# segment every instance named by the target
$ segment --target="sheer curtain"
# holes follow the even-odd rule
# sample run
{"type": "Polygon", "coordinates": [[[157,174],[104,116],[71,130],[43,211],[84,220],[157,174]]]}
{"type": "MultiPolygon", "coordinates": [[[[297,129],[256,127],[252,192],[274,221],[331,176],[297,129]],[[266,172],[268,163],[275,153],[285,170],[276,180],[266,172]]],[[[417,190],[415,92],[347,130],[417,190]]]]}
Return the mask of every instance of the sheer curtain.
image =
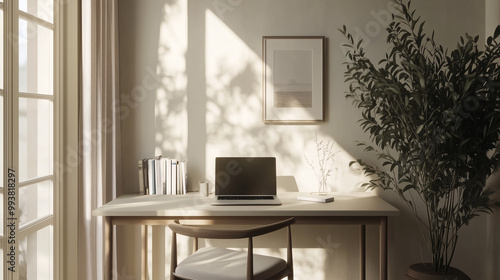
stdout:
{"type": "Polygon", "coordinates": [[[121,194],[120,117],[117,109],[119,104],[118,73],[118,39],[117,0],[91,0],[82,2],[82,94],[80,102],[80,146],[81,160],[80,169],[79,244],[79,279],[86,279],[91,280],[102,279],[103,263],[103,221],[101,217],[92,217],[91,211],[121,194]]]}

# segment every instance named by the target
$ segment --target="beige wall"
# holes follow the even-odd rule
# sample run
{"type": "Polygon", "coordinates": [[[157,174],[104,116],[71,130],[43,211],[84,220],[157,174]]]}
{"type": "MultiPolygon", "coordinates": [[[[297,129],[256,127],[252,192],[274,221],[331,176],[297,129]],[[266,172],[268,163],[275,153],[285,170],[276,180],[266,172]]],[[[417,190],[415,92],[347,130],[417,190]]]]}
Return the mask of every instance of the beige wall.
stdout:
{"type": "MultiPolygon", "coordinates": [[[[122,96],[122,148],[124,193],[137,192],[137,160],[159,154],[188,160],[191,189],[196,189],[194,182],[206,177],[213,182],[214,156],[276,156],[278,165],[278,176],[293,176],[297,185],[284,184],[280,187],[310,191],[317,190],[315,176],[303,157],[314,158],[314,133],[316,129],[321,138],[334,140],[340,152],[336,158],[339,175],[331,180],[331,190],[344,192],[357,191],[364,179],[359,173],[347,167],[350,160],[361,157],[369,161],[376,160],[357,147],[355,141],[368,140],[357,123],[360,114],[345,97],[346,86],[343,81],[344,59],[341,45],[344,40],[337,30],[344,24],[367,41],[367,54],[378,61],[387,49],[385,42],[385,30],[391,5],[385,0],[147,0],[119,0],[120,43],[120,85],[122,96]],[[316,125],[264,125],[261,120],[262,84],[261,55],[262,35],[322,35],[328,38],[326,86],[326,122],[316,125]]],[[[356,279],[359,272],[357,261],[357,227],[328,227],[306,228],[297,226],[294,234],[296,279],[356,279]]],[[[454,47],[459,36],[467,32],[485,37],[485,2],[468,0],[440,0],[436,1],[415,1],[414,5],[427,22],[427,27],[436,30],[436,38],[444,45],[454,47]]],[[[382,197],[402,210],[402,215],[390,219],[390,240],[389,271],[390,279],[401,279],[409,264],[429,259],[427,251],[412,217],[407,213],[397,198],[390,193],[380,193],[382,197]]],[[[487,279],[487,248],[486,217],[480,217],[461,232],[461,241],[454,264],[464,270],[474,279],[487,279]]],[[[130,247],[128,239],[137,235],[121,229],[119,233],[119,275],[133,277],[138,276],[137,248],[130,247]]],[[[369,227],[369,254],[368,267],[369,279],[375,279],[377,274],[377,230],[369,227]]],[[[161,275],[168,266],[160,268],[155,264],[153,279],[163,279],[161,275]]],[[[275,236],[262,241],[262,247],[270,246],[275,236]]],[[[164,231],[156,229],[154,235],[164,235],[164,231]]],[[[153,254],[162,256],[165,252],[156,250],[153,254]]]]}
{"type": "Polygon", "coordinates": [[[56,279],[78,279],[78,206],[78,169],[72,151],[78,150],[79,142],[78,136],[79,80],[79,11],[79,1],[73,0],[60,1],[58,8],[61,16],[60,33],[57,49],[60,53],[62,62],[58,66],[61,72],[58,87],[61,93],[59,98],[60,106],[55,114],[61,119],[60,124],[62,133],[55,139],[57,147],[61,147],[56,153],[55,163],[59,163],[58,174],[60,181],[60,186],[55,199],[59,203],[55,211],[58,218],[55,228],[59,229],[54,236],[57,241],[54,250],[55,262],[60,264],[54,273],[56,279]]]}

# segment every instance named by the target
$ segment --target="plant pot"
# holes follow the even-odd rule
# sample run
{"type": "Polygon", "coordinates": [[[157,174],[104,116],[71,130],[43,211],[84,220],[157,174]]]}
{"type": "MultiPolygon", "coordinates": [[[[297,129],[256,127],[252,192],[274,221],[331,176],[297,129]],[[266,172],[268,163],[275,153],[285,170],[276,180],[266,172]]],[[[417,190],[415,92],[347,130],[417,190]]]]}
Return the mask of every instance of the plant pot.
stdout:
{"type": "Polygon", "coordinates": [[[406,274],[408,280],[470,280],[472,279],[463,272],[456,268],[450,267],[446,273],[443,271],[437,271],[437,272],[432,269],[432,264],[427,263],[425,264],[414,264],[410,266],[406,274]]]}

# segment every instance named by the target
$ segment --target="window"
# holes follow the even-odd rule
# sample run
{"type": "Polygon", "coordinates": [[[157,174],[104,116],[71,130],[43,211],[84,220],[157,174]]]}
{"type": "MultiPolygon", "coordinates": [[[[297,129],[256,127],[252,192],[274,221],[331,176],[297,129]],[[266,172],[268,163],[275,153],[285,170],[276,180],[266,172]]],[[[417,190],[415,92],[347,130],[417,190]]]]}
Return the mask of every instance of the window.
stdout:
{"type": "Polygon", "coordinates": [[[58,129],[54,115],[58,94],[55,90],[55,42],[56,34],[54,0],[0,0],[0,60],[3,65],[0,69],[0,126],[3,132],[0,138],[2,158],[0,175],[1,181],[0,193],[2,206],[0,212],[2,217],[0,247],[3,279],[37,280],[54,279],[55,260],[54,262],[54,231],[55,221],[54,200],[57,184],[54,173],[54,138],[58,129]]]}

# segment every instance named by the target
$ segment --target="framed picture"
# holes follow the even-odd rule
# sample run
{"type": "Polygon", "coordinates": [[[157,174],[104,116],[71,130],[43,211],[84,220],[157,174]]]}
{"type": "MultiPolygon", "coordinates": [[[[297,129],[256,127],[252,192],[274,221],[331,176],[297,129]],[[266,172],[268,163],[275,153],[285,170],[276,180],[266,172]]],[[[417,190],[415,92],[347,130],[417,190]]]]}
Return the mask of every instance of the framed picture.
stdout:
{"type": "Polygon", "coordinates": [[[297,37],[281,36],[263,36],[263,122],[269,124],[306,124],[324,121],[323,102],[324,82],[323,84],[324,66],[325,36],[301,36],[297,37]]]}

